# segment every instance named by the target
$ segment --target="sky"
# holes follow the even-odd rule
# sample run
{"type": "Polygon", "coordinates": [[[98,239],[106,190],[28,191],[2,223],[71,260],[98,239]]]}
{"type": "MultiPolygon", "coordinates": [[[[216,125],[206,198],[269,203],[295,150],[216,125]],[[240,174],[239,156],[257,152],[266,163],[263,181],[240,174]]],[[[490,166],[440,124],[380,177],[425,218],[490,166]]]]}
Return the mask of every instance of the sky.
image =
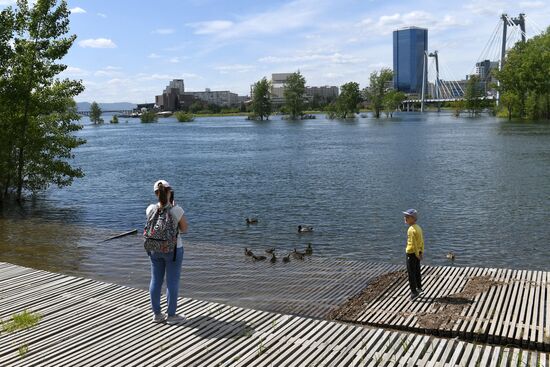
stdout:
{"type": "MultiPolygon", "coordinates": [[[[428,51],[438,50],[442,79],[461,79],[472,73],[477,61],[498,56],[498,42],[491,42],[497,34],[500,15],[504,12],[513,17],[526,13],[527,36],[532,37],[550,26],[550,0],[417,1],[377,0],[149,0],[68,0],[70,14],[70,32],[77,35],[77,40],[62,62],[68,66],[62,76],[82,80],[87,89],[75,99],[80,101],[148,103],[173,79],[185,79],[185,91],[229,90],[243,96],[250,93],[250,85],[264,77],[270,79],[272,73],[300,71],[309,86],[334,85],[339,86],[350,81],[358,82],[362,88],[367,87],[370,73],[392,65],[392,31],[401,27],[415,26],[428,28],[428,51]]],[[[15,0],[0,0],[0,9],[15,4],[15,0]]]]}

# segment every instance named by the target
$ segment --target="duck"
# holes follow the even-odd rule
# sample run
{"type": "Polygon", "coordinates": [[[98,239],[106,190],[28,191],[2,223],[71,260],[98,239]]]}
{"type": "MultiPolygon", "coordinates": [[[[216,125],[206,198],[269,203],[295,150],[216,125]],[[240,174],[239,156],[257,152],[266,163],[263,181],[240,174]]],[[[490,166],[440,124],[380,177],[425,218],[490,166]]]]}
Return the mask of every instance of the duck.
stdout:
{"type": "Polygon", "coordinates": [[[258,219],[256,218],[248,218],[247,216],[246,220],[246,224],[256,224],[258,223],[258,219]]]}
{"type": "Polygon", "coordinates": [[[286,263],[290,262],[290,257],[291,253],[288,253],[286,257],[285,255],[282,260],[283,260],[284,263],[286,263]]]}
{"type": "Polygon", "coordinates": [[[305,255],[309,255],[308,256],[312,255],[313,251],[312,245],[313,244],[309,243],[308,242],[307,247],[305,251],[305,255]]]}
{"type": "Polygon", "coordinates": [[[258,256],[254,255],[252,256],[254,260],[258,261],[262,261],[266,260],[266,256],[258,256]]]}
{"type": "Polygon", "coordinates": [[[252,251],[245,247],[245,251],[244,252],[245,256],[254,256],[254,255],[252,251]]]}
{"type": "Polygon", "coordinates": [[[313,232],[313,227],[311,226],[305,226],[299,225],[298,228],[298,233],[302,233],[313,232]]]}
{"type": "Polygon", "coordinates": [[[295,249],[294,248],[294,252],[292,252],[292,255],[295,259],[300,260],[304,260],[305,253],[300,252],[295,249]]]}
{"type": "Polygon", "coordinates": [[[270,249],[266,249],[265,252],[269,254],[274,254],[275,248],[268,248],[270,249]]]}
{"type": "Polygon", "coordinates": [[[446,258],[450,260],[450,261],[454,261],[455,260],[455,256],[454,252],[450,251],[446,256],[446,258]]]}
{"type": "Polygon", "coordinates": [[[272,255],[272,256],[270,260],[271,263],[276,263],[277,259],[274,252],[270,254],[272,255]]]}

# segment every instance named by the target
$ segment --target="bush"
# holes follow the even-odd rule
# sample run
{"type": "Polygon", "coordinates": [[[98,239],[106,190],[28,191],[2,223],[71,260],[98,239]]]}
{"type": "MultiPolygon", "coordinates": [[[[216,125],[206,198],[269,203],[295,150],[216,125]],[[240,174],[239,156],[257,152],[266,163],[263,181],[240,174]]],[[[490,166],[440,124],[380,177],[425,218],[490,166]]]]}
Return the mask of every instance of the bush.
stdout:
{"type": "Polygon", "coordinates": [[[142,123],[151,123],[156,122],[158,121],[158,117],[154,111],[143,111],[140,117],[142,123]]]}
{"type": "Polygon", "coordinates": [[[175,113],[175,116],[179,122],[190,122],[194,120],[194,116],[192,114],[183,112],[181,111],[179,111],[175,113]]]}

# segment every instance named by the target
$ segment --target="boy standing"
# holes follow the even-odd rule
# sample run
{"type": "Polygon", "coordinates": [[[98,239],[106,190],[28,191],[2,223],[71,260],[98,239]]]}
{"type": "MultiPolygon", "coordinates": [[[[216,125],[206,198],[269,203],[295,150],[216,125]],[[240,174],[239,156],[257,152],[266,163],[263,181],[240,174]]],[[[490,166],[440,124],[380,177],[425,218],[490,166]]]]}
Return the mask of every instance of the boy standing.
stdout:
{"type": "Polygon", "coordinates": [[[420,226],[416,224],[418,213],[416,209],[409,209],[403,212],[405,222],[409,227],[407,233],[406,258],[408,277],[411,293],[410,300],[415,300],[420,294],[425,292],[422,290],[421,279],[420,262],[423,258],[424,246],[423,232],[420,226]]]}

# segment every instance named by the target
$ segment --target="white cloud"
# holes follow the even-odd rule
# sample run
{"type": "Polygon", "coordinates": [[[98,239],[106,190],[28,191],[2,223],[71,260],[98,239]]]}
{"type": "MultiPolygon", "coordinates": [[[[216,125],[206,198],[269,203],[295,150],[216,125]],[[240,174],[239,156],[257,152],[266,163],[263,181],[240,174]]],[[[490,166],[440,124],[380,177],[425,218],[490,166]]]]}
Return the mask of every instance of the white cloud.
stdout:
{"type": "Polygon", "coordinates": [[[334,53],[330,54],[306,54],[290,56],[269,56],[260,58],[258,61],[264,63],[288,63],[305,62],[318,61],[325,62],[333,64],[344,64],[365,62],[362,59],[354,57],[350,55],[345,55],[338,53],[334,53]]]}
{"type": "Polygon", "coordinates": [[[163,57],[155,53],[152,53],[147,56],[149,57],[147,58],[156,59],[163,57]]]}
{"type": "Polygon", "coordinates": [[[437,15],[424,11],[415,10],[404,14],[398,13],[390,15],[381,15],[376,23],[371,18],[367,18],[360,22],[359,25],[370,32],[375,32],[384,35],[388,34],[397,29],[412,26],[427,28],[431,31],[439,31],[455,27],[462,27],[469,24],[468,20],[459,21],[457,18],[451,15],[437,15]]]}
{"type": "Polygon", "coordinates": [[[161,29],[157,29],[152,31],[151,33],[153,34],[166,35],[175,33],[175,30],[173,29],[167,28],[163,28],[161,29]]]}
{"type": "Polygon", "coordinates": [[[75,8],[70,9],[70,12],[73,14],[79,14],[86,13],[86,9],[85,11],[84,9],[79,7],[75,7],[75,8]]]}
{"type": "Polygon", "coordinates": [[[214,69],[220,72],[220,74],[241,73],[249,72],[256,68],[252,65],[238,64],[234,64],[232,65],[225,65],[214,67],[214,69]]]}
{"type": "Polygon", "coordinates": [[[80,47],[85,48],[115,48],[117,47],[115,43],[112,40],[104,38],[98,38],[96,39],[89,39],[83,40],[78,43],[80,47]]]}
{"type": "Polygon", "coordinates": [[[177,57],[173,57],[169,59],[168,62],[173,63],[179,63],[180,61],[181,60],[177,57]]]}
{"type": "Polygon", "coordinates": [[[527,8],[534,9],[543,8],[546,6],[548,6],[542,1],[523,1],[519,3],[519,4],[521,8],[527,8]]]}
{"type": "Polygon", "coordinates": [[[498,15],[503,13],[506,6],[502,1],[494,0],[487,0],[483,1],[474,1],[469,4],[465,5],[464,8],[477,15],[491,16],[498,15]]]}
{"type": "Polygon", "coordinates": [[[195,34],[200,35],[217,34],[223,31],[228,30],[233,27],[234,23],[230,21],[218,20],[213,21],[208,21],[202,22],[190,23],[187,25],[195,29],[195,34]]]}
{"type": "Polygon", "coordinates": [[[107,18],[107,15],[103,13],[97,13],[97,16],[104,18],[107,18]]]}
{"type": "Polygon", "coordinates": [[[76,67],[71,66],[67,66],[67,68],[63,71],[62,75],[68,77],[83,77],[89,75],[89,72],[83,69],[76,67]]]}
{"type": "Polygon", "coordinates": [[[187,24],[195,29],[195,34],[202,35],[213,35],[218,38],[224,39],[244,37],[252,35],[265,34],[280,34],[294,29],[317,25],[318,22],[317,17],[323,8],[323,3],[331,3],[329,2],[316,0],[295,0],[280,7],[266,12],[254,14],[237,22],[226,20],[221,20],[209,21],[187,24]]]}
{"type": "Polygon", "coordinates": [[[122,69],[120,67],[110,66],[105,67],[105,68],[98,70],[94,73],[94,76],[99,77],[119,77],[123,76],[123,74],[120,70],[122,69]]]}

